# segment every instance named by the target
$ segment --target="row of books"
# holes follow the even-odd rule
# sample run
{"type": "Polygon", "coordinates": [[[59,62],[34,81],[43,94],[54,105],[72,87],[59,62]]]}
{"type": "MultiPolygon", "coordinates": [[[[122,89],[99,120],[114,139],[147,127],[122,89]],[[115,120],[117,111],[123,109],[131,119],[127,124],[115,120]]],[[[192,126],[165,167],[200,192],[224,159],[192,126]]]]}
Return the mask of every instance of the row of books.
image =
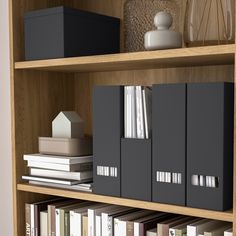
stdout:
{"type": "Polygon", "coordinates": [[[79,156],[77,157],[63,156],[47,155],[39,154],[28,154],[23,156],[25,161],[26,161],[29,168],[29,175],[23,175],[21,179],[28,180],[30,184],[62,188],[92,192],[92,180],[93,176],[92,167],[93,169],[92,160],[92,156],[79,156]]]}
{"type": "Polygon", "coordinates": [[[186,216],[177,215],[168,213],[156,212],[148,210],[142,210],[135,208],[91,202],[66,199],[59,198],[25,205],[26,235],[29,236],[34,236],[38,235],[43,236],[107,236],[172,236],[181,236],[185,235],[190,236],[197,236],[201,235],[208,236],[232,236],[232,224],[227,222],[218,221],[186,216]]]}
{"type": "Polygon", "coordinates": [[[151,87],[139,86],[125,86],[124,89],[124,119],[125,127],[124,134],[125,138],[135,138],[146,139],[150,138],[151,128],[151,96],[152,98],[151,91],[152,93],[151,87]]]}

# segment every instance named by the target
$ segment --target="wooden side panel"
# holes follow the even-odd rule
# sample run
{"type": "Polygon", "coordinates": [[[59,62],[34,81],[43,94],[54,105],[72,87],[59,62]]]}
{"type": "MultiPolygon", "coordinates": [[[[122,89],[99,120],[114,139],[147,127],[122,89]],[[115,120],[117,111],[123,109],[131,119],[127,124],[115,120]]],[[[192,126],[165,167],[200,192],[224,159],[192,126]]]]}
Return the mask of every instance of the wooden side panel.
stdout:
{"type": "Polygon", "coordinates": [[[17,224],[17,228],[21,233],[15,235],[21,236],[23,231],[22,217],[24,213],[23,203],[28,199],[27,193],[23,194],[16,191],[16,187],[17,183],[22,182],[21,177],[22,175],[27,173],[28,169],[24,160],[23,162],[23,154],[28,153],[33,153],[38,152],[38,136],[51,136],[51,123],[55,116],[62,110],[74,110],[74,78],[73,74],[53,73],[29,71],[30,72],[19,72],[15,73],[14,90],[14,97],[12,102],[14,103],[14,112],[13,110],[14,117],[15,137],[13,137],[13,167],[14,179],[15,205],[15,221],[17,224]]]}

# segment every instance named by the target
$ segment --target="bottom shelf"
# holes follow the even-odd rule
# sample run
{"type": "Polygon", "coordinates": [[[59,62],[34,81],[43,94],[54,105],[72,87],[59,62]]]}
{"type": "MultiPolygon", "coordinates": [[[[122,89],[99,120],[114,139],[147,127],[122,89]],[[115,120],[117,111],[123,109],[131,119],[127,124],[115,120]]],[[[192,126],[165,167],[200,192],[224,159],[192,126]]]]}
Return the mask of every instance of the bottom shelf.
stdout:
{"type": "Polygon", "coordinates": [[[17,190],[22,191],[43,194],[57,196],[70,198],[91,201],[119,205],[156,211],[160,211],[168,213],[173,213],[185,215],[205,218],[226,221],[233,222],[233,215],[232,210],[223,212],[207,210],[203,209],[198,209],[186,207],[171,205],[156,203],[136,200],[114,197],[99,195],[91,193],[81,192],[69,190],[51,188],[32,185],[26,184],[17,184],[17,190]]]}

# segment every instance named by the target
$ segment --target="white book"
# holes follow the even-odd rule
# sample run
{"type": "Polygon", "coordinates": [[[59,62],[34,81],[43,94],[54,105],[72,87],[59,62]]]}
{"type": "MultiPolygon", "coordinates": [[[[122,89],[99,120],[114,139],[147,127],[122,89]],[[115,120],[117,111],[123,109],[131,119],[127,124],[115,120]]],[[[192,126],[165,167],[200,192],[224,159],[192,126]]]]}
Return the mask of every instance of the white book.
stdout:
{"type": "Polygon", "coordinates": [[[60,188],[74,190],[89,192],[92,192],[92,186],[90,187],[83,186],[83,184],[79,184],[70,186],[71,185],[66,185],[51,183],[42,182],[38,181],[34,181],[30,180],[29,183],[30,184],[43,186],[48,187],[60,188]]]}
{"type": "Polygon", "coordinates": [[[204,232],[209,228],[213,226],[218,224],[218,221],[205,219],[203,219],[187,226],[187,235],[190,236],[198,236],[198,234],[203,234],[204,236],[204,232]]]}
{"type": "Polygon", "coordinates": [[[29,172],[31,176],[48,177],[59,179],[79,180],[83,180],[90,179],[93,177],[93,173],[92,171],[74,172],[59,171],[53,170],[44,169],[34,168],[30,168],[29,172]]]}
{"type": "Polygon", "coordinates": [[[124,121],[125,131],[124,129],[125,138],[128,138],[128,108],[127,99],[128,91],[127,91],[128,89],[126,85],[124,88],[124,121]]]}
{"type": "Polygon", "coordinates": [[[74,171],[79,171],[84,168],[82,167],[88,166],[90,165],[91,167],[91,162],[85,163],[71,164],[69,165],[65,164],[49,163],[33,161],[28,161],[27,165],[29,166],[27,167],[32,167],[39,168],[55,170],[64,171],[69,171],[67,172],[74,171]]]}
{"type": "Polygon", "coordinates": [[[79,223],[75,217],[75,213],[74,210],[70,210],[69,214],[70,216],[70,227],[69,225],[70,229],[70,236],[78,236],[78,234],[77,229],[80,228],[76,225],[78,224],[78,225],[82,223],[80,221],[79,223]]]}
{"type": "Polygon", "coordinates": [[[96,230],[95,232],[96,226],[96,210],[101,208],[107,205],[103,204],[97,204],[99,205],[92,206],[92,207],[88,209],[88,235],[91,236],[96,236],[96,230]]]}
{"type": "Polygon", "coordinates": [[[142,89],[143,107],[144,120],[145,130],[145,138],[148,139],[150,138],[151,132],[151,121],[152,113],[151,109],[152,105],[152,95],[151,91],[152,91],[149,87],[145,87],[142,89]]]}
{"type": "Polygon", "coordinates": [[[35,233],[35,219],[34,208],[34,204],[31,204],[30,207],[30,211],[31,221],[30,219],[31,225],[31,236],[36,236],[35,233]]]}
{"type": "Polygon", "coordinates": [[[132,126],[131,109],[131,86],[126,86],[126,103],[125,107],[126,111],[126,118],[125,116],[126,122],[125,120],[126,126],[125,124],[126,132],[126,136],[124,137],[128,138],[132,138],[132,126]]]}
{"type": "Polygon", "coordinates": [[[135,86],[131,86],[131,116],[132,132],[132,138],[137,138],[136,122],[136,88],[135,86]]]}
{"type": "Polygon", "coordinates": [[[114,217],[120,216],[122,214],[126,214],[128,212],[134,211],[134,209],[126,207],[121,206],[117,206],[105,212],[102,212],[101,217],[102,215],[102,236],[113,236],[114,226],[113,221],[114,223],[114,217]]]}
{"type": "Polygon", "coordinates": [[[180,230],[183,232],[181,233],[187,234],[187,225],[191,224],[195,222],[199,221],[199,218],[191,218],[185,222],[179,224],[170,228],[169,230],[169,234],[170,236],[173,235],[171,234],[176,235],[177,231],[180,230]]]}
{"type": "Polygon", "coordinates": [[[96,224],[96,230],[95,230],[96,232],[96,236],[102,236],[101,227],[101,215],[96,215],[96,220],[95,218],[96,223],[95,226],[96,224]]]}
{"type": "Polygon", "coordinates": [[[98,203],[94,203],[89,202],[85,203],[83,207],[80,207],[77,209],[70,210],[70,232],[70,236],[82,236],[82,218],[83,216],[87,216],[87,209],[92,206],[94,205],[98,205],[98,203]],[[73,217],[72,219],[71,217],[72,215],[73,217]]]}
{"type": "Polygon", "coordinates": [[[80,156],[76,157],[66,156],[56,156],[52,155],[34,154],[25,154],[24,156],[24,160],[27,161],[34,161],[48,163],[64,164],[66,165],[82,163],[90,162],[92,161],[92,157],[91,155],[87,156],[80,156]]]}
{"type": "Polygon", "coordinates": [[[48,236],[48,212],[46,211],[41,211],[40,214],[40,236],[48,236]]]}
{"type": "Polygon", "coordinates": [[[151,211],[145,210],[140,210],[138,211],[129,213],[121,216],[114,219],[115,231],[115,232],[114,236],[118,236],[123,235],[121,236],[126,236],[127,228],[127,221],[132,221],[141,217],[144,217],[151,214],[151,211]]]}
{"type": "Polygon", "coordinates": [[[55,222],[56,228],[55,226],[56,230],[56,236],[61,236],[60,231],[60,209],[56,209],[55,212],[55,222]]]}
{"type": "Polygon", "coordinates": [[[143,109],[142,94],[142,90],[141,86],[136,86],[136,119],[137,125],[136,123],[137,129],[137,138],[143,139],[145,138],[144,129],[144,122],[143,109]]]}
{"type": "MultiPolygon", "coordinates": [[[[146,236],[157,236],[157,228],[152,229],[148,230],[147,229],[146,236]]],[[[173,234],[172,236],[174,236],[173,234]]]]}
{"type": "Polygon", "coordinates": [[[224,231],[224,236],[233,236],[233,233],[232,228],[230,228],[224,231]]]}
{"type": "Polygon", "coordinates": [[[51,183],[66,185],[70,185],[68,186],[75,185],[81,183],[81,181],[79,180],[71,180],[55,179],[47,178],[43,177],[31,176],[22,176],[22,179],[25,180],[30,180],[42,182],[51,183]]]}

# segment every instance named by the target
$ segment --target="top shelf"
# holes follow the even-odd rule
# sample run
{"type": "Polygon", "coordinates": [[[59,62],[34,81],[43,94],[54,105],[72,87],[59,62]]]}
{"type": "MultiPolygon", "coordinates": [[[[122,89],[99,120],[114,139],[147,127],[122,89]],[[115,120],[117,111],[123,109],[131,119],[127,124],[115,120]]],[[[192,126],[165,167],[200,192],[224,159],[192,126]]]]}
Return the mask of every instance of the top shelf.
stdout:
{"type": "Polygon", "coordinates": [[[92,72],[115,71],[127,70],[150,69],[180,67],[197,66],[234,64],[235,44],[230,44],[228,45],[223,45],[199,47],[185,48],[154,51],[136,52],[104,55],[88,56],[68,58],[52,59],[32,61],[15,62],[15,69],[19,70],[22,69],[29,69],[49,71],[76,72],[92,72]]]}

